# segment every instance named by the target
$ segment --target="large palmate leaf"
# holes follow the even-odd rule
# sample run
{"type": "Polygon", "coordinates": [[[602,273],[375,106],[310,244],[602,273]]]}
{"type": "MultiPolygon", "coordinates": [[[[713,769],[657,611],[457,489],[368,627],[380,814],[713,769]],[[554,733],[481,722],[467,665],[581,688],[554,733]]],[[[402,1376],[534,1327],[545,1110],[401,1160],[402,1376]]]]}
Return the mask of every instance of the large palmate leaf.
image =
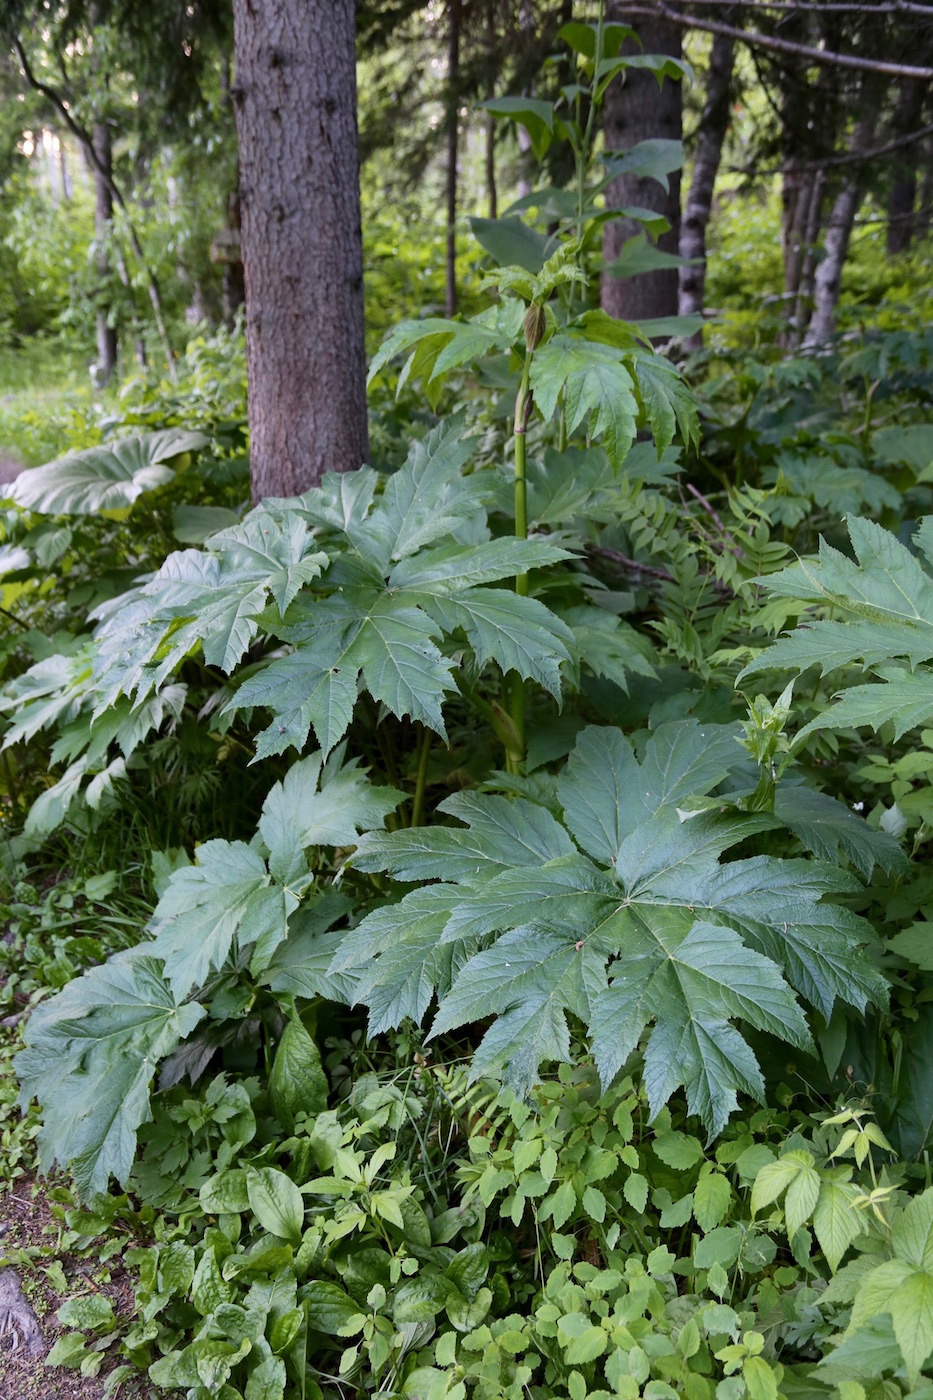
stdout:
{"type": "Polygon", "coordinates": [[[188,653],[200,646],[208,663],[229,672],[239,661],[257,633],[259,618],[271,594],[281,617],[302,587],[318,576],[327,563],[305,521],[297,517],[286,517],[258,508],[236,526],[213,535],[204,551],[188,550],[171,554],[151,581],[98,610],[96,674],[99,710],[123,693],[139,699],[164,683],[188,653]]]}
{"type": "Polygon", "coordinates": [[[254,961],[263,967],[275,948],[286,937],[288,915],[297,907],[298,898],[290,889],[272,882],[263,858],[247,844],[214,839],[197,848],[197,864],[173,872],[153,914],[150,929],[155,936],[150,950],[163,961],[167,981],[180,998],[207,981],[211,972],[219,969],[230,955],[236,937],[242,945],[258,945],[254,961]]]}
{"type": "Polygon", "coordinates": [[[139,496],[166,484],[174,478],[175,471],[168,463],[207,445],[208,439],[203,433],[176,429],[168,429],[157,433],[128,437],[105,446],[91,448],[76,452],[38,468],[22,472],[8,492],[17,505],[44,514],[94,515],[106,510],[120,510],[131,506],[139,496]]]}
{"type": "Polygon", "coordinates": [[[554,413],[560,394],[564,394],[568,430],[572,431],[586,420],[592,436],[601,442],[614,469],[619,471],[634,439],[638,409],[631,372],[624,362],[625,354],[621,349],[570,335],[556,335],[539,349],[532,359],[531,384],[538,408],[546,421],[554,413]]]}
{"type": "Polygon", "coordinates": [[[403,799],[403,794],[392,787],[377,787],[369,783],[357,760],[341,767],[339,752],[324,767],[322,754],[318,752],[292,765],[282,781],[274,785],[265,800],[259,824],[259,832],[269,851],[269,864],[272,874],[285,885],[291,879],[301,879],[307,869],[300,855],[309,847],[319,845],[345,846],[355,844],[361,832],[382,828],[386,818],[403,799]]]}
{"type": "Polygon", "coordinates": [[[331,970],[361,969],[357,998],[370,1004],[374,1026],[385,1029],[405,1016],[424,1017],[434,992],[439,999],[432,1034],[495,1015],[474,1059],[474,1073],[503,1073],[523,1089],[532,1082],[542,1059],[565,1059],[569,1053],[568,1013],[587,1028],[602,1080],[608,1084],[645,1035],[645,1080],[654,1113],[682,1086],[691,1110],[716,1132],[736,1105],[738,1090],[761,1097],[763,1080],[740,1023],[807,1047],[810,1039],[797,994],[829,1016],[837,997],[858,1007],[885,997],[885,985],[861,947],[873,936],[868,924],[821,896],[851,887],[849,878],[828,864],[761,857],[723,861],[727,849],[776,823],[774,816],[738,812],[728,806],[689,815],[690,800],[713,791],[743,760],[733,726],[700,725],[691,719],[664,726],[650,738],[641,761],[619,730],[592,727],[583,731],[557,785],[564,823],[528,800],[479,795],[450,798],[441,808],[465,825],[365,836],[353,861],[363,871],[385,871],[402,882],[436,881],[369,915],[345,940],[331,970]]]}
{"type": "Polygon", "coordinates": [[[771,593],[832,612],[831,618],[805,617],[794,632],[784,636],[746,667],[743,676],[774,669],[800,672],[818,664],[822,672],[856,664],[875,673],[876,681],[847,688],[837,701],[802,730],[803,736],[821,728],[870,727],[876,730],[884,723],[893,722],[896,738],[933,717],[933,673],[928,665],[933,655],[933,517],[925,517],[914,538],[920,555],[911,552],[893,535],[870,520],[850,516],[848,525],[855,561],[821,541],[818,559],[806,559],[768,578],[765,585],[771,593]]]}
{"type": "Polygon", "coordinates": [[[150,1084],[159,1060],[171,1052],[198,1024],[205,1013],[199,1004],[180,1005],[162,976],[160,963],[143,947],[119,955],[69,983],[61,993],[38,1006],[30,1017],[25,1034],[26,1047],[16,1059],[24,1107],[35,1096],[43,1107],[43,1125],[39,1140],[42,1165],[47,1171],[55,1161],[71,1170],[83,1196],[106,1191],[111,1174],[125,1186],[134,1160],[137,1128],[150,1117],[149,1100],[150,1084]]]}
{"type": "Polygon", "coordinates": [[[573,638],[569,628],[541,603],[489,585],[570,557],[566,550],[546,540],[489,539],[483,509],[491,491],[482,473],[463,475],[473,444],[462,436],[462,420],[454,419],[414,445],[404,466],[388,480],[382,497],[376,498],[372,472],[361,479],[358,490],[333,477],[288,507],[313,526],[336,560],[317,586],[294,601],[283,622],[272,622],[272,631],[295,648],[249,677],[237,691],[229,708],[262,707],[271,710],[275,721],[258,738],[257,757],[303,746],[311,728],[325,756],[338,743],[350,722],[360,683],[396,716],[411,716],[444,736],[443,702],[455,686],[453,663],[442,649],[448,639],[459,650],[465,637],[479,666],[489,661],[539,682],[559,697],[561,664],[570,660],[573,638]]]}

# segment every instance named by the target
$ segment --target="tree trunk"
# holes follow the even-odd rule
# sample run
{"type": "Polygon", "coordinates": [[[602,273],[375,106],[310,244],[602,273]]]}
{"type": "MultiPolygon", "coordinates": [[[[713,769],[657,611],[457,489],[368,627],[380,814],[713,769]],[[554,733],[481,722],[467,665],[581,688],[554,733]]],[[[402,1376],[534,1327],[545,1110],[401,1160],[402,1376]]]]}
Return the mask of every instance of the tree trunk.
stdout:
{"type": "Polygon", "coordinates": [[[63,136],[59,141],[58,151],[63,194],[63,198],[66,203],[70,201],[73,196],[73,185],[68,165],[63,136]]]}
{"type": "MultiPolygon", "coordinates": [[[[485,125],[485,174],[488,204],[488,218],[493,219],[497,218],[498,197],[496,173],[495,147],[496,143],[496,120],[491,114],[487,113],[485,125]]],[[[490,75],[488,93],[490,99],[494,98],[496,89],[495,76],[498,65],[498,49],[499,43],[496,22],[496,9],[495,0],[491,1],[487,10],[486,21],[489,69],[490,75]]]]}
{"type": "MultiPolygon", "coordinates": [[[[93,146],[99,166],[94,168],[95,202],[95,239],[97,244],[96,269],[102,284],[106,284],[111,272],[109,250],[112,230],[113,208],[112,190],[107,180],[112,179],[112,146],[110,129],[107,121],[96,121],[93,128],[93,146]]],[[[109,299],[101,294],[96,313],[97,362],[96,371],[98,382],[105,386],[110,380],[116,367],[117,353],[117,335],[115,327],[110,324],[111,309],[107,303],[109,299]]]]}
{"type": "Polygon", "coordinates": [[[457,309],[456,258],[457,174],[458,150],[459,96],[460,0],[448,0],[448,41],[446,139],[446,289],[445,304],[447,317],[453,316],[457,309]]]}
{"type": "MultiPolygon", "coordinates": [[[[842,272],[856,215],[862,198],[864,181],[864,166],[856,162],[847,168],[832,206],[825,239],[824,257],[817,268],[814,281],[813,312],[804,345],[810,348],[827,346],[833,338],[842,272]]],[[[856,124],[850,141],[850,153],[856,155],[870,147],[877,120],[876,112],[870,108],[856,124]]]]}
{"type": "Polygon", "coordinates": [[[368,457],[363,304],[363,272],[356,95],[355,0],[234,0],[236,120],[240,159],[241,236],[246,289],[251,475],[253,498],[300,493],[319,483],[325,472],[356,470],[368,457]]]}
{"type": "MultiPolygon", "coordinates": [[[[892,164],[892,179],[888,202],[887,251],[891,256],[908,250],[913,239],[917,186],[919,143],[915,142],[894,153],[892,164]]],[[[921,125],[923,104],[926,93],[925,85],[916,81],[902,84],[893,124],[894,138],[906,137],[921,125]]]]}
{"type": "MultiPolygon", "coordinates": [[[[683,258],[697,260],[696,265],[679,268],[679,312],[685,315],[703,312],[706,268],[706,234],[723,143],[730,120],[730,93],[734,56],[734,39],[716,34],[712,44],[705,102],[700,122],[694,169],[681,227],[679,252],[683,258]]],[[[702,330],[689,342],[694,349],[702,346],[702,330]]]]}
{"type": "MultiPolygon", "coordinates": [[[[666,79],[659,92],[656,78],[649,72],[630,70],[623,80],[615,79],[607,90],[604,112],[606,152],[626,150],[646,139],[682,139],[681,84],[666,79]]],[[[622,279],[603,274],[601,296],[603,310],[614,317],[635,321],[677,314],[678,304],[678,271],[676,267],[622,279]]],[[[614,180],[607,193],[607,207],[646,207],[664,215],[672,227],[657,241],[661,250],[677,254],[680,236],[680,173],[671,174],[667,191],[653,179],[624,175],[614,180]]],[[[681,29],[657,16],[634,19],[646,52],[681,56],[681,29]]],[[[607,265],[616,258],[625,242],[640,231],[640,226],[625,218],[606,222],[603,237],[603,259],[607,265]]],[[[607,8],[609,20],[628,22],[626,6],[618,0],[612,0],[607,8]]]]}
{"type": "Polygon", "coordinates": [[[793,344],[798,345],[812,310],[817,262],[817,246],[822,223],[826,175],[823,169],[815,171],[810,192],[807,222],[804,234],[804,249],[792,319],[794,328],[793,344]]]}
{"type": "Polygon", "coordinates": [[[918,237],[925,237],[929,234],[933,212],[933,140],[929,139],[923,143],[920,163],[924,172],[922,185],[920,189],[919,206],[915,216],[916,233],[918,237]]]}

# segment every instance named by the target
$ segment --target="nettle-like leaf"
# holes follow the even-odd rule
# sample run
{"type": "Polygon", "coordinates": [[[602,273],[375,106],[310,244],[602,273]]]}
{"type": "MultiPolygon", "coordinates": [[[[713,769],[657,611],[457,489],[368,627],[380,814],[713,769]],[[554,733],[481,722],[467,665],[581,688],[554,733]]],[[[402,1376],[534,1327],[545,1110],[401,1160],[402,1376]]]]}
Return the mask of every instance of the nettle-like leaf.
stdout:
{"type": "Polygon", "coordinates": [[[767,670],[792,670],[798,673],[818,664],[823,672],[858,664],[875,672],[876,681],[846,688],[839,699],[801,731],[803,737],[819,729],[868,726],[875,730],[893,721],[896,739],[933,717],[933,675],[928,664],[933,654],[933,516],[924,518],[914,538],[921,559],[887,531],[870,520],[850,516],[848,526],[856,561],[821,541],[818,559],[804,559],[767,579],[765,586],[773,595],[832,610],[832,618],[807,618],[753,661],[738,679],[767,670]]]}
{"type": "Polygon", "coordinates": [[[234,955],[250,948],[250,973],[256,977],[268,967],[275,951],[288,935],[289,920],[312,881],[305,853],[312,846],[339,846],[355,844],[361,831],[381,828],[404,795],[392,788],[371,786],[356,761],[342,768],[339,753],[325,767],[320,751],[293,765],[282,781],[274,785],[264,801],[258,832],[267,853],[241,841],[209,840],[196,850],[197,863],[172,872],[151,919],[152,950],[163,962],[167,981],[179,997],[202,985],[234,955]]]}
{"type": "Polygon", "coordinates": [[[212,535],[204,551],[187,550],[170,555],[153,579],[97,610],[95,677],[98,691],[98,712],[124,694],[140,700],[163,684],[189,652],[201,647],[206,662],[230,673],[253,641],[270,595],[281,617],[302,587],[318,576],[327,561],[304,520],[259,508],[249,514],[241,524],[212,535]]]}
{"type": "Polygon", "coordinates": [[[544,419],[549,421],[563,392],[568,431],[572,432],[584,422],[588,423],[590,435],[601,443],[614,469],[620,470],[635,436],[638,409],[631,372],[624,362],[625,354],[618,348],[566,334],[553,337],[534,354],[531,365],[530,380],[536,404],[544,419]]]}
{"type": "Polygon", "coordinates": [[[257,757],[303,747],[311,727],[325,756],[340,741],[350,721],[361,681],[373,697],[396,716],[410,716],[445,736],[442,706],[455,685],[453,661],[440,649],[446,643],[461,650],[464,638],[479,666],[491,661],[560,695],[562,663],[570,660],[573,637],[568,627],[538,600],[490,585],[570,557],[566,550],[546,540],[491,539],[484,518],[490,488],[483,474],[462,474],[473,444],[463,436],[459,417],[414,445],[404,466],[389,479],[380,498],[375,493],[377,478],[373,472],[326,479],[323,486],[282,507],[313,525],[335,561],[318,583],[295,601],[283,621],[267,620],[270,631],[295,648],[245,679],[227,708],[263,707],[272,711],[274,723],[258,737],[257,757]]]}
{"type": "Polygon", "coordinates": [[[55,1161],[71,1170],[83,1196],[106,1191],[111,1174],[125,1185],[135,1157],[136,1130],[150,1118],[149,1098],[151,1081],[158,1063],[194,1030],[206,1012],[197,1004],[180,1005],[161,976],[161,965],[148,948],[140,947],[121,954],[69,983],[60,994],[34,1008],[25,1032],[26,1048],[15,1058],[24,1108],[35,1096],[44,1110],[39,1140],[41,1164],[47,1171],[55,1161]]]}
{"type": "Polygon", "coordinates": [[[602,1081],[610,1083],[654,1023],[645,1045],[645,1080],[654,1113],[682,1086],[690,1108],[716,1133],[736,1106],[738,1091],[761,1097],[763,1077],[739,1026],[742,1022],[805,1048],[811,1042],[798,994],[828,1018],[837,998],[857,1006],[886,999],[886,985],[862,949],[874,935],[865,921],[821,897],[852,888],[851,878],[824,863],[769,858],[721,859],[729,848],[776,823],[773,817],[724,809],[687,815],[688,800],[713,791],[742,760],[735,728],[687,721],[665,725],[651,737],[640,762],[621,731],[591,727],[582,732],[557,784],[564,822],[527,800],[474,795],[449,798],[441,809],[465,825],[364,836],[353,862],[362,871],[385,871],[400,881],[436,881],[367,916],[345,942],[331,970],[361,969],[357,998],[370,1005],[375,1029],[397,1024],[406,1016],[423,1017],[434,993],[439,1000],[431,1034],[495,1015],[474,1057],[473,1074],[498,1073],[527,1090],[542,1060],[569,1057],[568,1012],[587,1029],[602,1081]]]}
{"type": "Polygon", "coordinates": [[[158,433],[131,436],[107,445],[75,452],[41,467],[22,472],[7,493],[21,507],[47,514],[93,515],[108,511],[122,511],[132,506],[139,496],[174,480],[175,470],[168,464],[207,445],[209,439],[200,432],[168,428],[158,433]]]}

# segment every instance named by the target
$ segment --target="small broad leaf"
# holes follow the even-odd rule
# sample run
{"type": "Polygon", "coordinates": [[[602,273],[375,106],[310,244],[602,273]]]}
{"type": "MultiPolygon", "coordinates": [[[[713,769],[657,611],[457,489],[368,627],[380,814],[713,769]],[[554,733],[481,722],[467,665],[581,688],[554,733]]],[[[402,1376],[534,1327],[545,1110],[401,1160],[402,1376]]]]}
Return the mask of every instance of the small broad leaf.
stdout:
{"type": "Polygon", "coordinates": [[[296,1246],[301,1242],[304,1214],[304,1200],[297,1187],[286,1174],[270,1166],[257,1169],[249,1168],[247,1174],[247,1190],[250,1207],[264,1229],[296,1246]]]}
{"type": "Polygon", "coordinates": [[[315,1113],[326,1110],[329,1088],[321,1062],[320,1050],[297,1016],[289,1021],[278,1045],[269,1081],[269,1088],[275,1110],[280,1121],[289,1132],[294,1128],[295,1115],[299,1112],[315,1113]]]}
{"type": "Polygon", "coordinates": [[[822,1181],[812,1217],[814,1231],[833,1274],[850,1245],[864,1229],[864,1222],[854,1204],[856,1189],[846,1182],[830,1178],[822,1181]]]}

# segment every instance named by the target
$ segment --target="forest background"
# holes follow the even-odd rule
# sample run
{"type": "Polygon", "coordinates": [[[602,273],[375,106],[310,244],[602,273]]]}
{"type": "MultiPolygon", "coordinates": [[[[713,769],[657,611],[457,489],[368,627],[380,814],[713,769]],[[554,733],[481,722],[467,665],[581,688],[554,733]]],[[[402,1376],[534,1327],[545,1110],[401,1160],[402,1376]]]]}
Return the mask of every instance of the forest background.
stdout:
{"type": "Polygon", "coordinates": [[[876,1400],[933,1396],[933,943],[930,938],[933,741],[933,9],[912,0],[646,0],[630,5],[538,0],[195,0],[4,0],[0,14],[0,887],[2,998],[0,1320],[0,1386],[20,1396],[186,1393],[188,1400],[378,1396],[876,1400]]]}

